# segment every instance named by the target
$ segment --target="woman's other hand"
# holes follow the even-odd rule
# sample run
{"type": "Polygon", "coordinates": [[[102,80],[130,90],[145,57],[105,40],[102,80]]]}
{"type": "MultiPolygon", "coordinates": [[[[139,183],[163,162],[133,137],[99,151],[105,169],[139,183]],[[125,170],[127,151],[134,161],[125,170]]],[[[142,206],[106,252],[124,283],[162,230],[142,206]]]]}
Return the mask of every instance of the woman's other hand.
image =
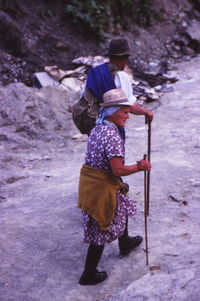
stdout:
{"type": "Polygon", "coordinates": [[[151,169],[151,163],[147,160],[143,160],[145,159],[138,161],[137,160],[137,165],[140,170],[143,171],[150,171],[151,169]]]}

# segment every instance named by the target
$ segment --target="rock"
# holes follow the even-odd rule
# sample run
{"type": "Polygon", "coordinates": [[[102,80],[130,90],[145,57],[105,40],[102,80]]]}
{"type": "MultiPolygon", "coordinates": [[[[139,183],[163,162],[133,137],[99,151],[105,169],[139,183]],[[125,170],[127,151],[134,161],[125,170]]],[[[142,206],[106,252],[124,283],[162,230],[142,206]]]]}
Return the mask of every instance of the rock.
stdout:
{"type": "Polygon", "coordinates": [[[11,132],[22,138],[22,137],[28,139],[26,144],[31,139],[40,139],[47,140],[52,139],[61,140],[61,137],[70,137],[74,131],[73,123],[71,119],[71,113],[68,112],[68,106],[73,104],[78,98],[77,92],[68,90],[57,87],[45,87],[40,89],[27,87],[21,83],[17,83],[15,84],[11,84],[0,89],[0,100],[1,104],[0,113],[0,127],[4,127],[4,134],[0,134],[1,139],[10,142],[11,136],[11,132]],[[9,135],[6,133],[8,129],[9,135]]]}
{"type": "Polygon", "coordinates": [[[85,82],[80,80],[80,79],[72,77],[68,78],[66,77],[61,81],[60,86],[67,90],[70,90],[75,92],[79,92],[79,95],[82,89],[83,89],[84,85],[85,82]]]}
{"type": "MultiPolygon", "coordinates": [[[[167,275],[161,271],[156,271],[146,275],[132,283],[124,290],[117,296],[111,297],[111,301],[117,300],[124,301],[130,301],[134,300],[141,301],[150,300],[148,301],[170,300],[170,296],[173,296],[174,300],[187,300],[187,289],[185,289],[190,282],[194,281],[195,275],[191,269],[186,270],[185,269],[181,271],[176,271],[167,275]],[[156,291],[152,288],[160,287],[160,291],[156,289],[156,291]],[[143,285],[144,282],[148,283],[147,287],[143,285]],[[165,292],[165,296],[163,296],[163,292],[165,292]],[[177,286],[177,282],[179,283],[177,286]]],[[[194,299],[193,299],[191,294],[190,300],[195,300],[195,295],[193,295],[194,299]]]]}
{"type": "Polygon", "coordinates": [[[193,21],[192,19],[190,26],[186,29],[186,33],[188,36],[190,40],[190,47],[194,49],[196,52],[200,52],[200,21],[194,19],[193,21]]]}
{"type": "Polygon", "coordinates": [[[90,56],[86,57],[80,57],[73,60],[74,65],[75,64],[82,65],[82,64],[87,66],[94,67],[98,65],[108,61],[108,58],[107,58],[100,56],[90,56]]]}
{"type": "Polygon", "coordinates": [[[54,79],[46,72],[37,72],[33,74],[32,79],[33,83],[33,87],[39,88],[43,87],[52,86],[59,86],[59,82],[54,79]]]}

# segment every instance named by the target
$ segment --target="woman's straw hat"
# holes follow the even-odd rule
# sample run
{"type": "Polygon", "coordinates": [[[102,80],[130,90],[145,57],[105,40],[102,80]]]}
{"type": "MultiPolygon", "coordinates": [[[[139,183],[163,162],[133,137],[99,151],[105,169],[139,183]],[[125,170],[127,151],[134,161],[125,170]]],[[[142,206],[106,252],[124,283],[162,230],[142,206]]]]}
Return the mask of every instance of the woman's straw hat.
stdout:
{"type": "Polygon", "coordinates": [[[101,107],[108,107],[122,105],[126,106],[130,106],[134,103],[129,102],[126,95],[125,94],[122,89],[114,89],[107,91],[103,96],[103,103],[100,104],[101,107]]]}

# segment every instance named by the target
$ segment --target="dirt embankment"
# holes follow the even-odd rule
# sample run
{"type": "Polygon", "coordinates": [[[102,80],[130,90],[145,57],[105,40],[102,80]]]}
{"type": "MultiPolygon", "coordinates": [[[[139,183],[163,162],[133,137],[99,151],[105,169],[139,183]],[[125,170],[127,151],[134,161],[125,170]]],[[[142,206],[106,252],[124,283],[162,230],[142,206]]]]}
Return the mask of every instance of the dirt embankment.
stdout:
{"type": "MultiPolygon", "coordinates": [[[[32,76],[34,72],[43,71],[44,66],[55,65],[62,69],[66,70],[72,67],[72,60],[79,56],[102,55],[106,49],[101,48],[99,39],[81,24],[73,24],[65,12],[66,1],[38,1],[28,0],[25,2],[20,0],[14,1],[1,0],[0,3],[0,64],[0,84],[5,85],[11,83],[20,81],[32,87],[32,76]]],[[[130,63],[131,67],[136,67],[148,71],[158,70],[162,66],[166,69],[170,67],[173,62],[184,58],[189,59],[199,50],[199,44],[190,39],[186,33],[186,29],[190,26],[192,20],[198,20],[200,14],[198,9],[197,0],[190,1],[186,0],[176,2],[172,0],[168,1],[157,1],[152,1],[152,11],[156,11],[160,20],[155,20],[154,15],[150,16],[151,26],[145,29],[140,27],[136,24],[129,24],[130,32],[117,32],[126,36],[129,40],[132,52],[130,63]]],[[[106,40],[103,47],[108,45],[106,40]]]]}

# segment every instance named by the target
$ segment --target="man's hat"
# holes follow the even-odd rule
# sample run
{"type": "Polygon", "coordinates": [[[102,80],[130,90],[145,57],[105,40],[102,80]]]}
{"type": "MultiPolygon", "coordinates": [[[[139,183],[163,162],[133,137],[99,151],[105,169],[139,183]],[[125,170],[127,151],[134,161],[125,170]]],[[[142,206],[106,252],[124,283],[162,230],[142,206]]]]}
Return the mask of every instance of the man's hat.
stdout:
{"type": "Polygon", "coordinates": [[[112,39],[109,45],[108,53],[106,53],[106,56],[119,56],[130,55],[130,47],[129,49],[128,41],[124,38],[116,38],[112,39]]]}
{"type": "Polygon", "coordinates": [[[122,89],[114,89],[107,91],[103,96],[103,100],[104,102],[99,105],[102,107],[109,107],[116,106],[120,105],[129,106],[133,105],[133,103],[129,102],[126,95],[125,94],[122,89]]]}

